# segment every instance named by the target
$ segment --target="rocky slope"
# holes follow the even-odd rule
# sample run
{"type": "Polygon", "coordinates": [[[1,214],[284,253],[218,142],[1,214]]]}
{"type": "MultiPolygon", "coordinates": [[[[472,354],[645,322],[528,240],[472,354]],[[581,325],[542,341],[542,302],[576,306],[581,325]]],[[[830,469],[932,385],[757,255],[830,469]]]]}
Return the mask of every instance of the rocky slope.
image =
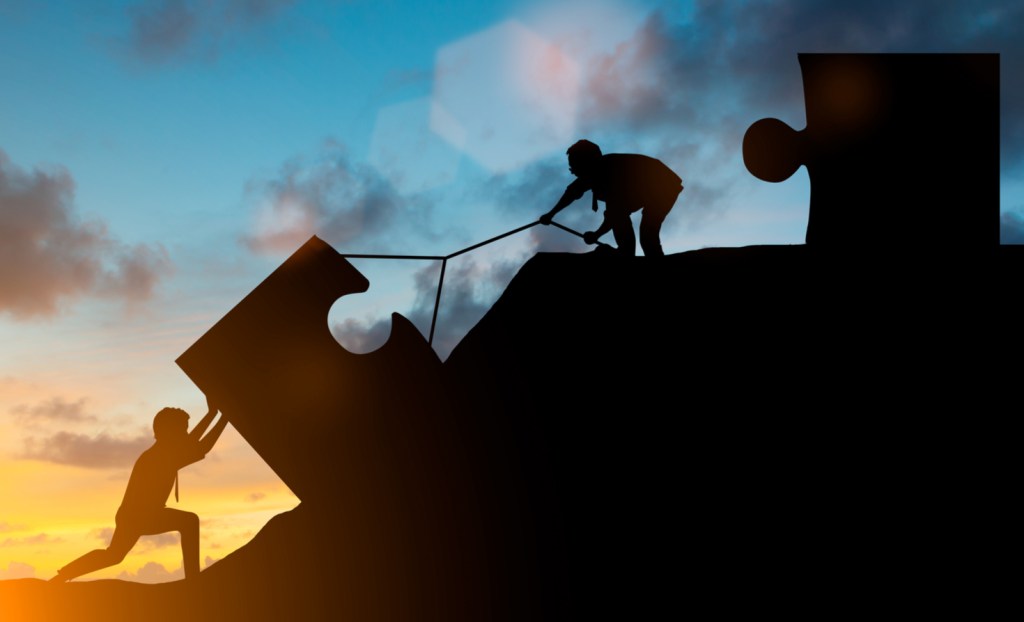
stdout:
{"type": "MultiPolygon", "coordinates": [[[[1015,247],[985,256],[928,255],[892,262],[882,253],[854,257],[826,254],[796,246],[700,250],[654,260],[595,254],[539,254],[524,266],[495,305],[441,366],[430,360],[421,400],[392,398],[381,412],[347,413],[387,423],[351,427],[339,447],[363,451],[383,492],[371,494],[353,489],[357,476],[325,473],[314,498],[273,519],[249,544],[202,573],[197,581],[150,586],[100,580],[53,586],[34,580],[0,582],[0,611],[4,620],[255,620],[310,619],[409,620],[642,619],[710,610],[735,613],[865,606],[887,594],[955,576],[975,558],[962,533],[986,543],[977,516],[990,514],[1007,458],[998,450],[997,401],[1014,374],[992,352],[1015,345],[1016,293],[1006,285],[1024,264],[1015,247]]],[[[423,352],[405,333],[388,356],[423,352]]],[[[347,470],[358,468],[359,458],[338,457],[347,470]]],[[[387,391],[402,391],[386,378],[380,377],[387,391]]]]}

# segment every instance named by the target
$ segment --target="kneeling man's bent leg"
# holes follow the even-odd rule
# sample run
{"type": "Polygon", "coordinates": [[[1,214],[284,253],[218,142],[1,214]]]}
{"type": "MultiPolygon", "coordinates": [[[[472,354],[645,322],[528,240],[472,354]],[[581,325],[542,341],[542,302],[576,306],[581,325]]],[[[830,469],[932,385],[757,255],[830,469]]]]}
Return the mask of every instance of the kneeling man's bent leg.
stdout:
{"type": "Polygon", "coordinates": [[[186,578],[197,577],[200,571],[199,562],[199,518],[195,513],[165,507],[148,517],[143,531],[143,535],[152,535],[174,531],[179,531],[183,558],[183,566],[186,578]]]}

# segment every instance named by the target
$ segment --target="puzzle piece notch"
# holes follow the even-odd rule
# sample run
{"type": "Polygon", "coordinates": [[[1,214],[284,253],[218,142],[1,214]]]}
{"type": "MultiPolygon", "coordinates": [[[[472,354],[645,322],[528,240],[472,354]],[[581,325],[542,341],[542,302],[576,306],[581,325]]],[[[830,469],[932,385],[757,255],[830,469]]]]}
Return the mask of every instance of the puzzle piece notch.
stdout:
{"type": "Polygon", "coordinates": [[[801,164],[806,165],[812,188],[806,240],[809,245],[846,248],[869,246],[876,250],[897,251],[918,248],[995,249],[999,242],[999,54],[800,54],[807,118],[807,129],[796,131],[774,118],[754,122],[744,137],[743,150],[746,166],[756,177],[773,182],[786,180],[801,164]]]}

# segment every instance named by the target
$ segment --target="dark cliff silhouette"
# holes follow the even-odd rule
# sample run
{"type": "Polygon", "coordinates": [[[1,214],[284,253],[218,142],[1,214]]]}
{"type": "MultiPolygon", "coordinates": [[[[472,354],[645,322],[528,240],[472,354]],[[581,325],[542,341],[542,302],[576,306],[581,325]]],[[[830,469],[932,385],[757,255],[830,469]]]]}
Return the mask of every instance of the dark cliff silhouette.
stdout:
{"type": "MultiPolygon", "coordinates": [[[[1002,535],[990,526],[1002,512],[1010,455],[999,446],[1001,396],[1016,372],[991,353],[1015,323],[1016,295],[1008,285],[1024,266],[1024,248],[1001,247],[985,231],[992,215],[991,188],[977,188],[979,200],[930,196],[935,212],[970,221],[963,240],[941,237],[946,247],[901,238],[911,219],[898,212],[860,246],[848,245],[871,217],[836,195],[847,180],[818,161],[812,176],[815,241],[805,246],[705,249],[656,259],[607,253],[538,255],[526,263],[494,306],[442,364],[404,318],[394,314],[391,340],[374,354],[352,356],[332,341],[325,317],[335,298],[366,289],[367,281],[323,242],[313,238],[181,357],[180,365],[302,500],[300,507],[272,519],[254,540],[190,581],[147,587],[114,582],[52,586],[29,580],[0,584],[0,610],[17,620],[20,611],[76,615],[78,619],[128,619],[144,610],[149,619],[315,619],[404,620],[645,619],[705,611],[878,611],[880,607],[980,607],[971,582],[986,575],[981,554],[998,549],[1002,535]]],[[[877,214],[925,209],[889,203],[882,197],[877,214]]],[[[948,132],[943,141],[977,145],[961,133],[948,132]]],[[[991,127],[991,116],[959,122],[991,127]]],[[[998,184],[997,170],[974,181],[998,184]]],[[[975,164],[952,160],[970,174],[975,164]]],[[[955,229],[948,219],[936,231],[955,229]]]]}

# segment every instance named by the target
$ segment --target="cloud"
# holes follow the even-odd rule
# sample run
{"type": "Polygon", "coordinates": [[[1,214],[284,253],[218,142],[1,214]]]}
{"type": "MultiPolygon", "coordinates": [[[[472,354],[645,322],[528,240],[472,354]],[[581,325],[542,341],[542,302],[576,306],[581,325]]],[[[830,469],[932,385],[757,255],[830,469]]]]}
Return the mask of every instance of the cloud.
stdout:
{"type": "Polygon", "coordinates": [[[119,249],[111,259],[117,269],[105,272],[97,283],[97,292],[104,296],[126,300],[131,303],[137,303],[140,298],[139,293],[143,293],[142,299],[147,299],[154,290],[159,280],[169,271],[170,261],[166,250],[161,247],[152,247],[140,244],[119,249]]]}
{"type": "MultiPolygon", "coordinates": [[[[513,257],[490,262],[472,257],[461,257],[449,263],[442,294],[433,346],[441,358],[446,358],[466,333],[479,321],[505,289],[521,266],[532,253],[532,249],[513,257]]],[[[428,267],[418,272],[415,278],[417,293],[416,304],[409,317],[411,321],[429,331],[436,295],[437,271],[428,267]]]]}
{"type": "Polygon", "coordinates": [[[1001,238],[1000,240],[1002,244],[1024,244],[1024,218],[1017,212],[1008,211],[1001,214],[1001,238]]]}
{"type": "Polygon", "coordinates": [[[39,439],[32,437],[25,440],[25,448],[20,457],[24,459],[31,459],[87,468],[118,468],[131,466],[141,453],[154,443],[152,437],[144,434],[133,438],[121,438],[102,433],[93,437],[61,431],[49,437],[39,439]]]}
{"type": "Polygon", "coordinates": [[[215,59],[223,47],[238,36],[271,21],[286,9],[295,4],[297,0],[155,0],[136,4],[125,8],[130,28],[120,44],[131,57],[153,65],[180,59],[200,58],[207,60],[215,59]]]}
{"type": "Polygon", "coordinates": [[[561,150],[572,136],[579,95],[580,71],[578,64],[558,46],[516,20],[510,19],[446,44],[436,51],[432,99],[431,129],[486,169],[493,172],[512,170],[553,151],[561,150]]]}
{"type": "Polygon", "coordinates": [[[148,562],[134,573],[123,571],[116,577],[121,580],[134,581],[144,583],[161,583],[183,579],[184,575],[183,568],[179,567],[176,571],[169,571],[162,565],[156,562],[148,562]]]}
{"type": "Polygon", "coordinates": [[[90,536],[100,539],[104,544],[104,546],[109,546],[114,532],[114,528],[109,527],[105,528],[95,529],[90,532],[90,536]]]}
{"type": "Polygon", "coordinates": [[[373,167],[351,161],[343,147],[335,141],[326,141],[312,158],[295,157],[283,164],[275,177],[250,183],[249,192],[260,206],[253,232],[242,240],[250,250],[259,253],[281,254],[293,252],[312,235],[319,235],[338,247],[372,248],[381,238],[394,236],[403,229],[411,229],[423,233],[430,211],[428,204],[421,199],[401,196],[373,167]]]}
{"type": "MultiPolygon", "coordinates": [[[[566,156],[562,154],[554,158],[549,158],[531,163],[521,170],[494,176],[487,180],[487,184],[483,191],[485,197],[494,199],[503,210],[512,213],[521,213],[525,218],[535,219],[548,210],[555,204],[565,190],[567,185],[575,179],[568,171],[566,156]]],[[[561,212],[558,218],[564,218],[570,212],[561,212]]]]}
{"type": "Polygon", "coordinates": [[[190,44],[197,33],[198,19],[195,13],[184,0],[165,0],[161,2],[138,4],[127,9],[131,25],[129,37],[132,50],[140,55],[143,60],[158,61],[167,59],[180,52],[190,44]]]}
{"type": "Polygon", "coordinates": [[[84,406],[86,399],[82,398],[75,402],[69,402],[60,397],[54,397],[48,401],[40,403],[34,406],[22,405],[15,406],[11,411],[21,422],[33,422],[42,420],[75,423],[97,421],[96,417],[85,412],[84,406]]]}
{"type": "Polygon", "coordinates": [[[180,535],[176,532],[171,532],[160,534],[143,536],[140,541],[146,548],[145,550],[169,547],[179,545],[180,541],[180,535]]]}
{"type": "Polygon", "coordinates": [[[0,569],[0,580],[8,580],[28,578],[35,578],[35,568],[28,564],[14,561],[9,563],[7,569],[0,569]]]}
{"type": "MultiPolygon", "coordinates": [[[[491,263],[465,256],[452,260],[447,267],[432,347],[442,359],[446,358],[462,338],[488,310],[517,272],[531,251],[510,259],[504,259],[491,263]]],[[[390,317],[371,321],[347,319],[332,326],[332,333],[338,341],[353,352],[366,352],[382,345],[390,334],[391,322],[390,317]]],[[[414,275],[416,295],[413,307],[405,316],[428,338],[434,310],[440,265],[427,265],[414,275]]]]}
{"type": "Polygon", "coordinates": [[[350,317],[332,325],[332,333],[335,337],[348,351],[359,354],[367,353],[375,350],[386,343],[391,331],[391,319],[361,320],[350,317]]]}
{"type": "Polygon", "coordinates": [[[74,181],[65,169],[24,171],[13,164],[4,152],[0,151],[0,313],[7,312],[19,319],[56,314],[62,301],[90,295],[120,300],[130,305],[138,304],[150,298],[159,279],[171,271],[171,263],[164,248],[142,246],[128,247],[114,239],[100,220],[83,220],[75,212],[73,205],[74,181]]]}
{"type": "Polygon", "coordinates": [[[6,522],[0,521],[0,533],[18,531],[24,530],[27,527],[20,525],[13,525],[6,522]]]}
{"type": "Polygon", "coordinates": [[[252,502],[256,502],[266,497],[266,494],[262,492],[255,492],[246,496],[246,501],[252,502]]]}
{"type": "Polygon", "coordinates": [[[22,538],[7,538],[0,543],[0,547],[20,546],[29,545],[41,545],[58,543],[63,542],[62,538],[50,536],[45,533],[40,533],[35,535],[22,538]]]}
{"type": "MultiPolygon", "coordinates": [[[[170,546],[177,546],[180,541],[180,537],[175,531],[161,534],[142,536],[139,540],[139,544],[135,546],[138,550],[145,551],[163,548],[170,546]]],[[[113,536],[115,529],[107,527],[91,531],[90,536],[100,539],[104,544],[104,546],[109,546],[113,536]]]]}

